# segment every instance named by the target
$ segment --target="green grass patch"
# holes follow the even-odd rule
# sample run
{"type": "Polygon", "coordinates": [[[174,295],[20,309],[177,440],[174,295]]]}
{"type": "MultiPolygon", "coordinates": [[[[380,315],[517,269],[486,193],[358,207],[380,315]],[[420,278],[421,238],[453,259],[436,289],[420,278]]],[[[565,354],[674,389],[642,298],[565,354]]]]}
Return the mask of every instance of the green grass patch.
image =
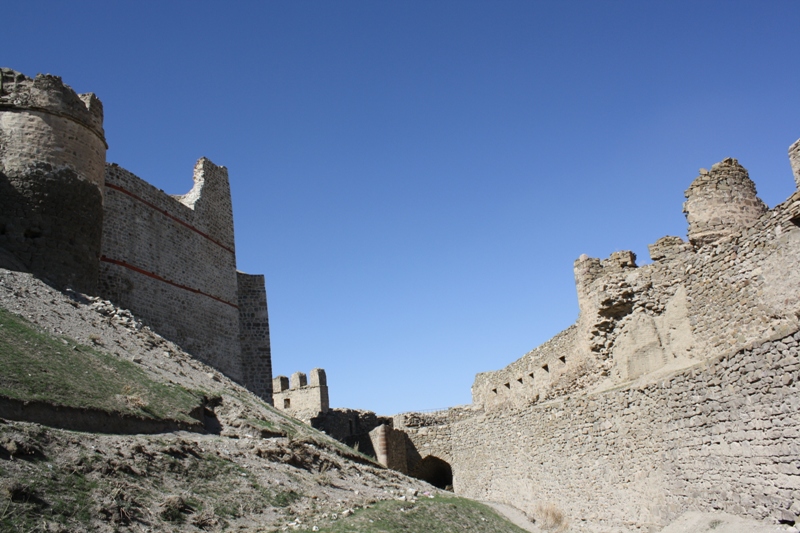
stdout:
{"type": "Polygon", "coordinates": [[[432,499],[424,497],[415,502],[389,500],[379,502],[369,508],[358,510],[352,515],[320,527],[320,533],[406,533],[411,532],[442,533],[462,533],[466,532],[483,533],[525,533],[525,531],[499,515],[492,509],[478,502],[462,498],[438,496],[432,499]]]}
{"type": "Polygon", "coordinates": [[[0,368],[4,369],[0,376],[0,396],[23,401],[39,401],[59,406],[95,409],[150,418],[194,422],[188,413],[202,404],[202,398],[180,386],[163,384],[152,380],[141,369],[131,362],[121,358],[78,343],[68,337],[56,337],[40,330],[22,317],[0,308],[0,368]]]}

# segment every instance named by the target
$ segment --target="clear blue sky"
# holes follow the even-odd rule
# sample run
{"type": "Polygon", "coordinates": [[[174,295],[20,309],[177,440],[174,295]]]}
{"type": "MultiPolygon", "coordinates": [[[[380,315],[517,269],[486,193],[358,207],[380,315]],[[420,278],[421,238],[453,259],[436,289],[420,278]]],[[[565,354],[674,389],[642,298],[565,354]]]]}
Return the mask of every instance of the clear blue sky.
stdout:
{"type": "Polygon", "coordinates": [[[80,92],[95,92],[105,104],[109,158],[171,194],[189,190],[193,164],[201,155],[229,168],[234,203],[238,269],[267,275],[274,373],[288,374],[318,366],[327,369],[332,406],[372,409],[384,414],[468,403],[475,373],[504,367],[578,318],[572,264],[581,253],[603,258],[615,250],[633,249],[643,264],[649,261],[646,246],[666,234],[685,236],[682,195],[699,170],[731,155],[748,168],[762,198],[772,207],[794,190],[785,149],[800,136],[800,1],[671,1],[445,1],[227,2],[171,1],[27,2],[4,4],[1,64],[31,75],[53,72],[80,92]]]}

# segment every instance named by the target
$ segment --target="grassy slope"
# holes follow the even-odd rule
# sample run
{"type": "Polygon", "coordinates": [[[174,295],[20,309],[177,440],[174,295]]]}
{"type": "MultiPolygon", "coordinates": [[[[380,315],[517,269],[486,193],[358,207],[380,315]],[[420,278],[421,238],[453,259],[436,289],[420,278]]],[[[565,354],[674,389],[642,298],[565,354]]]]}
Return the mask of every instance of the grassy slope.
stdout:
{"type": "Polygon", "coordinates": [[[423,497],[413,503],[403,501],[389,500],[379,502],[370,508],[357,510],[353,515],[340,519],[331,525],[320,529],[320,533],[405,533],[414,532],[437,533],[484,532],[501,533],[521,533],[525,531],[500,516],[492,509],[478,502],[461,498],[436,496],[430,499],[423,497]]]}
{"type": "Polygon", "coordinates": [[[43,332],[21,317],[0,308],[0,396],[25,401],[39,401],[61,406],[95,409],[147,418],[193,422],[188,413],[202,404],[202,396],[178,386],[159,383],[152,380],[131,362],[80,344],[66,337],[58,338],[43,332]]]}
{"type": "MultiPolygon", "coordinates": [[[[176,531],[225,531],[231,521],[242,517],[265,524],[248,531],[274,531],[275,516],[283,516],[294,502],[310,501],[306,495],[288,488],[281,489],[258,480],[231,458],[189,443],[176,445],[175,437],[130,437],[131,441],[121,440],[113,457],[100,451],[89,436],[32,425],[19,428],[0,425],[0,530],[24,532],[56,527],[55,531],[93,531],[100,524],[113,530],[133,531],[144,525],[176,531]],[[180,504],[172,509],[168,504],[173,494],[181,494],[180,504]]],[[[201,400],[201,393],[153,380],[131,362],[78,343],[69,338],[52,336],[15,314],[0,308],[0,396],[26,401],[38,401],[70,407],[89,408],[143,417],[185,420],[201,400]]],[[[321,531],[387,533],[401,532],[481,532],[518,533],[522,531],[487,507],[470,500],[438,496],[432,499],[422,498],[416,502],[380,501],[336,521],[323,521],[321,531]]],[[[243,403],[255,403],[277,416],[272,420],[244,419],[251,424],[287,436],[296,443],[309,438],[336,448],[341,457],[369,463],[370,459],[293,419],[271,409],[249,393],[243,403]]],[[[306,475],[298,468],[297,481],[306,475]]],[[[227,439],[216,437],[220,447],[227,439]]]]}

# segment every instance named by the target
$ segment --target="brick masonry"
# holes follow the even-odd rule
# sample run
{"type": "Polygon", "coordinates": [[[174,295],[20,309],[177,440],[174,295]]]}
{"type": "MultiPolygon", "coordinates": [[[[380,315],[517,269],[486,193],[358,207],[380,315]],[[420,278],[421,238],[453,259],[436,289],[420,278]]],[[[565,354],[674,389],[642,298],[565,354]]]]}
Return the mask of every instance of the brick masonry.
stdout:
{"type": "Polygon", "coordinates": [[[202,158],[196,166],[194,176],[195,185],[191,193],[183,197],[171,197],[140,178],[116,165],[108,164],[106,172],[103,235],[100,263],[100,295],[131,311],[164,336],[237,381],[244,382],[244,372],[239,341],[239,316],[232,217],[227,171],[202,158]],[[204,215],[215,210],[215,203],[227,217],[227,225],[217,215],[209,224],[204,215]],[[187,205],[181,200],[190,195],[194,201],[187,205]]]}

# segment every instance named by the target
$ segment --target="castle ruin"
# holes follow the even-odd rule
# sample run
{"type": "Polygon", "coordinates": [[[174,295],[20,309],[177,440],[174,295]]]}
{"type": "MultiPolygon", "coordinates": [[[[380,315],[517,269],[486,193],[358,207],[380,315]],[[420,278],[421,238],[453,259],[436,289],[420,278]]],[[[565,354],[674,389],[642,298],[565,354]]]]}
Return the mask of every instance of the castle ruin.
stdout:
{"type": "MultiPolygon", "coordinates": [[[[265,278],[237,272],[230,193],[226,169],[201,158],[194,169],[194,187],[184,196],[169,196],[121,167],[106,163],[102,104],[93,94],[77,95],[56,76],[28,77],[9,69],[0,69],[0,267],[28,270],[55,286],[104,297],[133,312],[157,332],[249,388],[265,400],[352,445],[361,445],[387,466],[476,499],[509,503],[527,512],[544,503],[556,503],[578,527],[582,519],[623,526],[660,527],[688,510],[716,510],[792,524],[800,519],[800,359],[800,191],[770,210],[759,198],[746,170],[733,158],[702,170],[686,192],[687,240],[669,235],[648,246],[653,263],[639,267],[632,251],[617,251],[604,260],[581,255],[573,264],[580,312],[576,323],[501,370],[477,374],[472,389],[473,404],[434,413],[404,413],[390,419],[362,411],[329,409],[326,372],[314,368],[310,381],[301,373],[272,380],[265,278]]],[[[795,184],[800,190],[800,144],[798,140],[788,150],[795,184]]]]}
{"type": "Polygon", "coordinates": [[[107,163],[102,104],[93,93],[78,95],[57,76],[39,75],[33,80],[18,72],[4,68],[0,70],[0,266],[28,270],[57,287],[99,296],[133,312],[155,331],[272,403],[272,384],[268,318],[264,276],[237,273],[231,198],[227,170],[202,157],[194,168],[194,187],[185,195],[172,197],[114,163],[107,163]]]}
{"type": "MultiPolygon", "coordinates": [[[[771,210],[758,197],[747,172],[735,159],[727,159],[701,172],[686,192],[684,208],[688,223],[688,241],[670,235],[649,246],[652,264],[637,266],[634,253],[620,250],[604,260],[582,256],[574,262],[580,314],[576,323],[502,370],[477,374],[472,388],[473,404],[436,413],[399,414],[383,429],[378,446],[383,463],[436,484],[451,480],[455,492],[471,498],[508,503],[528,512],[545,503],[556,503],[577,526],[582,518],[619,526],[660,527],[688,510],[718,510],[791,524],[800,520],[800,271],[800,190],[771,210]]],[[[795,183],[800,189],[800,140],[788,149],[795,183]]]]}

